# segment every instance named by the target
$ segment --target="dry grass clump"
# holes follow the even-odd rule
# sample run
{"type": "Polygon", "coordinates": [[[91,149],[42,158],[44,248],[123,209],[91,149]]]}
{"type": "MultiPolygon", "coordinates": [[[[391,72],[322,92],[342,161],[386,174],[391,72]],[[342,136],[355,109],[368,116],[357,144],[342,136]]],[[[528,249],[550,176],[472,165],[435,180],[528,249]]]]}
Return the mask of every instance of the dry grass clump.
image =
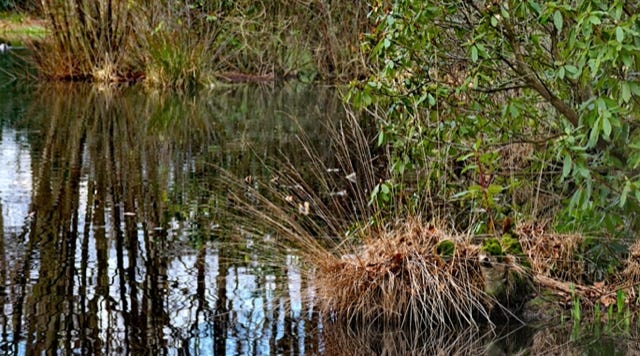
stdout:
{"type": "MultiPolygon", "coordinates": [[[[382,228],[374,225],[361,226],[354,235],[363,237],[360,241],[353,237],[340,237],[338,222],[329,220],[330,214],[318,199],[288,195],[281,198],[268,198],[252,188],[241,195],[234,195],[233,202],[239,202],[248,220],[240,224],[244,232],[253,231],[255,236],[265,235],[257,223],[266,225],[274,234],[261,244],[273,247],[282,254],[270,254],[271,263],[278,265],[277,259],[290,253],[300,255],[302,276],[314,287],[314,302],[322,316],[359,325],[381,324],[402,327],[421,327],[428,325],[444,328],[455,326],[476,326],[481,322],[490,320],[490,313],[497,301],[485,292],[486,282],[478,257],[479,247],[450,236],[434,226],[427,224],[418,216],[411,216],[382,228]],[[441,246],[454,246],[448,249],[441,246]]],[[[305,186],[300,185],[299,189],[304,190],[305,186]]]]}
{"type": "MultiPolygon", "coordinates": [[[[309,166],[295,167],[286,162],[279,162],[277,174],[266,181],[228,177],[224,182],[231,185],[229,195],[234,216],[243,234],[250,232],[254,236],[266,236],[255,246],[270,249],[267,262],[279,267],[283,258],[292,253],[300,256],[302,275],[314,289],[313,302],[321,315],[332,321],[338,320],[361,326],[383,325],[399,327],[413,327],[436,326],[441,329],[459,326],[475,326],[490,319],[491,310],[500,305],[496,296],[487,293],[487,277],[483,270],[493,266],[481,266],[479,247],[460,236],[451,236],[428,222],[435,217],[426,218],[417,211],[412,211],[392,202],[382,208],[370,196],[379,179],[368,146],[368,142],[357,121],[352,118],[339,127],[334,127],[328,149],[337,160],[328,163],[326,152],[320,154],[303,145],[309,158],[309,166]],[[305,168],[311,171],[311,180],[308,173],[302,176],[305,168]]],[[[499,283],[507,283],[508,271],[516,262],[499,261],[499,283]]]]}
{"type": "Polygon", "coordinates": [[[626,262],[626,266],[623,272],[623,277],[624,275],[626,281],[634,285],[640,284],[640,241],[637,241],[629,247],[629,255],[626,262]]]}
{"type": "Polygon", "coordinates": [[[475,325],[478,316],[488,320],[492,301],[484,291],[484,281],[477,257],[477,249],[457,241],[454,252],[447,257],[438,255],[437,248],[439,242],[453,239],[434,227],[424,224],[417,216],[399,222],[375,236],[369,236],[359,251],[318,267],[314,277],[320,310],[326,315],[334,315],[339,318],[364,323],[380,322],[401,325],[431,324],[446,325],[456,324],[475,325]]]}
{"type": "Polygon", "coordinates": [[[128,39],[132,30],[128,9],[130,5],[126,2],[96,1],[65,1],[43,0],[42,5],[43,14],[50,32],[44,41],[40,41],[29,44],[33,53],[33,63],[39,73],[50,79],[63,80],[84,80],[93,78],[110,81],[123,75],[129,70],[125,58],[129,50],[128,39]]]}
{"type": "Polygon", "coordinates": [[[582,236],[578,234],[561,234],[546,232],[543,225],[532,223],[522,223],[515,228],[524,253],[528,258],[531,264],[531,269],[534,274],[538,274],[566,281],[575,281],[584,275],[584,266],[581,262],[576,260],[575,255],[582,241],[582,236]]]}

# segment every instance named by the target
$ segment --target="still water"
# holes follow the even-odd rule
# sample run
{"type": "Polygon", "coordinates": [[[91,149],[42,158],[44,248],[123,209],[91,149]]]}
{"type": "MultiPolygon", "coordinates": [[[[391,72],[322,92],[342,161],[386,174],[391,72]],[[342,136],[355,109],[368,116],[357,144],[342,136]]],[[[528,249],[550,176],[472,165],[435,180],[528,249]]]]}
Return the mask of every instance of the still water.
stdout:
{"type": "Polygon", "coordinates": [[[312,287],[300,277],[293,254],[283,266],[267,266],[251,247],[256,241],[232,237],[223,211],[227,196],[218,179],[223,169],[238,177],[268,177],[264,161],[283,156],[304,172],[305,156],[301,151],[298,133],[307,132],[308,142],[330,161],[324,124],[345,117],[335,89],[292,85],[277,88],[249,86],[212,89],[194,96],[163,93],[135,87],[119,88],[72,84],[49,84],[30,89],[13,84],[0,87],[0,311],[0,352],[6,354],[116,354],[222,355],[315,354],[337,355],[416,354],[478,354],[499,355],[519,353],[598,354],[603,346],[607,354],[632,352],[635,342],[600,341],[589,346],[571,343],[566,328],[536,328],[516,323],[483,330],[464,330],[439,333],[428,330],[373,330],[322,322],[313,311],[312,287]]]}

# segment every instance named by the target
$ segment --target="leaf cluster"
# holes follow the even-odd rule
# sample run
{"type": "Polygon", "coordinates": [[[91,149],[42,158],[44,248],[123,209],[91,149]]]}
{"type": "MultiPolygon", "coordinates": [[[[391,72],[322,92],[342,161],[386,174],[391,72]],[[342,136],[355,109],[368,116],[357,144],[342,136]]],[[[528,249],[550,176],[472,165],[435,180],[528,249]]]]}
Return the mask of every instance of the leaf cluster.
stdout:
{"type": "Polygon", "coordinates": [[[640,126],[637,116],[639,95],[640,27],[637,4],[623,1],[443,1],[375,1],[370,17],[375,26],[366,37],[363,47],[368,51],[373,74],[365,81],[354,84],[348,98],[354,104],[371,108],[380,118],[378,144],[387,148],[391,156],[392,184],[410,176],[424,186],[431,199],[460,202],[458,208],[480,218],[469,223],[487,225],[490,231],[496,217],[516,212],[530,216],[560,216],[558,223],[578,228],[589,222],[591,227],[615,233],[634,228],[632,222],[640,207],[640,126]]]}

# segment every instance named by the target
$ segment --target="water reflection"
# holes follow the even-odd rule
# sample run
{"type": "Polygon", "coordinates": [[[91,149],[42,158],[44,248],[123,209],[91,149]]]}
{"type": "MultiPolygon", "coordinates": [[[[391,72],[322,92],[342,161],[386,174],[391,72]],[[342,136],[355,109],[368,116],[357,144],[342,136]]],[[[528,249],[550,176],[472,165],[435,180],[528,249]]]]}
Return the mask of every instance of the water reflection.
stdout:
{"type": "MultiPolygon", "coordinates": [[[[7,87],[0,91],[0,100],[7,103],[0,112],[0,210],[0,281],[3,289],[0,295],[0,347],[3,353],[24,354],[128,354],[233,355],[256,354],[352,354],[515,353],[531,346],[531,330],[518,336],[524,344],[500,343],[501,332],[466,331],[443,334],[349,328],[318,319],[313,309],[312,288],[300,275],[295,255],[283,266],[265,266],[252,250],[250,236],[229,241],[228,222],[220,212],[227,202],[225,192],[215,184],[220,165],[239,177],[270,175],[262,162],[283,152],[304,171],[305,160],[296,137],[299,128],[311,133],[311,144],[325,148],[322,122],[341,118],[341,104],[333,90],[297,86],[274,89],[247,86],[216,90],[197,97],[174,96],[131,88],[118,89],[56,83],[25,94],[7,87]]],[[[321,150],[325,160],[333,159],[328,149],[321,150]]]]}
{"type": "MultiPolygon", "coordinates": [[[[4,112],[0,150],[0,161],[5,168],[0,175],[0,202],[2,206],[2,235],[0,271],[3,281],[2,347],[15,353],[41,354],[51,350],[92,354],[144,353],[153,350],[167,353],[222,354],[268,353],[283,346],[275,341],[288,338],[290,320],[300,318],[300,308],[287,307],[276,291],[292,288],[290,292],[300,294],[300,277],[292,266],[284,266],[279,273],[260,273],[259,266],[235,257],[218,228],[224,224],[208,207],[224,203],[224,195],[215,193],[216,164],[224,166],[240,176],[261,174],[264,169],[247,147],[258,147],[263,158],[297,146],[295,127],[285,115],[304,116],[303,126],[325,120],[341,106],[331,92],[296,92],[295,87],[275,94],[267,89],[242,87],[197,98],[175,97],[129,89],[116,90],[78,85],[56,85],[39,89],[20,117],[4,112]],[[290,105],[300,111],[291,113],[290,105]]],[[[298,340],[287,348],[298,348],[306,343],[298,340]]]]}

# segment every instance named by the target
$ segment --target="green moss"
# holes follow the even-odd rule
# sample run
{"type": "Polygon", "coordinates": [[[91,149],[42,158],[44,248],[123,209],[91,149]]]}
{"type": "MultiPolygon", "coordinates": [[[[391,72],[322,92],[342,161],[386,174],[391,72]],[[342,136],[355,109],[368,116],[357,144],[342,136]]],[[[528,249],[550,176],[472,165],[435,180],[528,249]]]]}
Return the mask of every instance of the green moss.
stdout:
{"type": "Polygon", "coordinates": [[[436,251],[439,256],[445,258],[452,257],[455,251],[455,243],[449,240],[443,240],[438,243],[436,247],[436,251]]]}
{"type": "Polygon", "coordinates": [[[504,252],[514,255],[519,256],[523,256],[523,251],[520,243],[518,239],[510,234],[503,234],[500,240],[500,244],[504,252]]]}
{"type": "Polygon", "coordinates": [[[507,254],[518,256],[523,256],[523,251],[519,240],[515,237],[509,234],[504,234],[500,239],[494,238],[489,238],[484,240],[482,244],[482,251],[494,256],[503,256],[507,254]]]}
{"type": "Polygon", "coordinates": [[[503,249],[498,239],[494,238],[490,238],[483,240],[483,241],[481,250],[492,256],[504,256],[505,254],[503,249]]]}

